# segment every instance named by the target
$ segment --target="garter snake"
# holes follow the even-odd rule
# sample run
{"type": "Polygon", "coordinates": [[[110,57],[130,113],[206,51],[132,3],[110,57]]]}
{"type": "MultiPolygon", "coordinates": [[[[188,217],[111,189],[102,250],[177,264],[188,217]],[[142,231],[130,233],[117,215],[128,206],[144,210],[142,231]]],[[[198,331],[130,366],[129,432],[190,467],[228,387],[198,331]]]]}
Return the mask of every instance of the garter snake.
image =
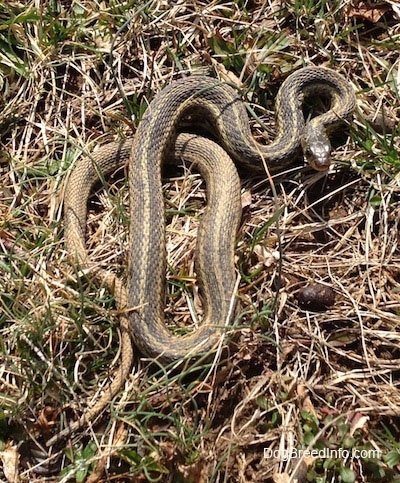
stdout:
{"type": "MultiPolygon", "coordinates": [[[[131,334],[135,343],[142,353],[165,364],[188,355],[210,350],[215,344],[215,336],[225,324],[233,289],[231,259],[224,259],[225,237],[229,235],[229,244],[233,242],[231,231],[220,214],[213,227],[207,228],[207,235],[198,241],[197,272],[202,283],[204,314],[202,326],[194,333],[181,337],[173,337],[163,322],[164,281],[165,275],[164,215],[161,178],[161,166],[168,152],[173,150],[171,142],[175,139],[180,120],[194,114],[208,120],[226,152],[237,162],[259,172],[264,172],[264,159],[271,171],[277,171],[294,160],[301,144],[310,163],[315,169],[327,169],[329,162],[330,146],[326,130],[349,116],[355,108],[354,94],[349,84],[333,71],[325,68],[311,67],[297,71],[285,80],[276,98],[277,134],[275,141],[266,146],[256,144],[251,134],[247,114],[236,92],[228,85],[207,77],[195,76],[175,82],[165,89],[153,100],[140,123],[133,141],[129,168],[130,228],[130,248],[128,268],[128,295],[127,306],[137,308],[130,313],[129,320],[131,334]],[[321,89],[328,90],[332,99],[331,110],[313,119],[305,126],[302,106],[303,92],[311,90],[316,92],[321,89]]],[[[221,213],[225,214],[234,210],[229,202],[221,213]]],[[[227,181],[223,175],[215,184],[227,181]]]]}
{"type": "Polygon", "coordinates": [[[118,308],[127,310],[121,319],[122,335],[122,358],[119,376],[111,383],[109,391],[68,432],[94,417],[116,393],[129,373],[132,357],[130,338],[143,354],[164,364],[211,350],[215,347],[232,315],[234,297],[235,275],[233,260],[236,231],[241,215],[239,180],[230,158],[257,173],[265,172],[265,162],[270,172],[278,172],[295,162],[300,146],[308,163],[316,170],[326,170],[329,166],[331,149],[327,133],[351,117],[355,107],[355,98],[352,88],[344,78],[330,69],[319,67],[308,67],[296,71],[283,82],[276,99],[276,139],[268,145],[259,144],[252,137],[245,108],[236,91],[228,85],[206,76],[194,76],[174,82],[156,95],[144,115],[133,138],[121,144],[113,143],[102,148],[93,156],[81,159],[74,169],[66,187],[65,202],[65,236],[67,250],[75,261],[114,291],[118,308]],[[203,323],[197,330],[185,336],[173,336],[167,328],[163,318],[164,286],[166,266],[164,209],[161,179],[161,166],[171,156],[176,159],[183,158],[198,165],[206,179],[208,206],[198,232],[196,270],[203,297],[203,323]],[[86,205],[91,188],[100,174],[104,174],[117,168],[125,163],[129,163],[130,235],[127,277],[127,287],[112,273],[97,266],[88,256],[85,245],[86,205]],[[302,108],[304,95],[323,92],[331,99],[330,110],[305,123],[302,108]],[[206,120],[211,129],[210,135],[222,148],[210,140],[195,134],[179,133],[181,122],[206,120]]]}

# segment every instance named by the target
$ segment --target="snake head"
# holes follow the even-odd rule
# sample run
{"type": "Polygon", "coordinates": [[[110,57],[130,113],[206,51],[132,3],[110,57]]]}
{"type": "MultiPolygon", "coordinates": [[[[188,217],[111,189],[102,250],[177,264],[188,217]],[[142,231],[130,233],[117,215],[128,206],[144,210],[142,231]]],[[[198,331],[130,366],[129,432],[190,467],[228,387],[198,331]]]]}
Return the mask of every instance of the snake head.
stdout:
{"type": "Polygon", "coordinates": [[[331,145],[325,130],[315,123],[312,120],[306,124],[301,140],[301,142],[305,160],[312,168],[318,171],[326,171],[330,167],[331,161],[331,145]]]}

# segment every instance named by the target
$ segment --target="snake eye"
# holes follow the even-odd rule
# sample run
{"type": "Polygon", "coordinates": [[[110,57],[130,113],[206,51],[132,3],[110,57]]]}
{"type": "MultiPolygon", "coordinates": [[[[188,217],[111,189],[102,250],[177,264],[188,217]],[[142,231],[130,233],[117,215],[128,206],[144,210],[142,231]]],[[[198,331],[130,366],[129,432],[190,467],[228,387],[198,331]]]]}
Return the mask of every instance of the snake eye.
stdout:
{"type": "Polygon", "coordinates": [[[306,147],[303,152],[304,156],[305,159],[308,164],[313,165],[314,163],[315,155],[311,147],[306,147]]]}
{"type": "Polygon", "coordinates": [[[312,156],[312,152],[311,148],[307,147],[304,153],[304,154],[306,158],[310,158],[312,156]]]}

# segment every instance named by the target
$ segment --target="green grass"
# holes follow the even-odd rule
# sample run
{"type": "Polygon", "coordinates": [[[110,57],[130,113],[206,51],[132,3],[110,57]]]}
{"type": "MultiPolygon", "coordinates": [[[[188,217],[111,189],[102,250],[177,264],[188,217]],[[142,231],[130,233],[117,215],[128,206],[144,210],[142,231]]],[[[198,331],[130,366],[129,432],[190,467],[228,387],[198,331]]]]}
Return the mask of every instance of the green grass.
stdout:
{"type": "MultiPolygon", "coordinates": [[[[380,450],[375,457],[333,457],[305,459],[299,463],[308,481],[399,481],[399,318],[400,314],[399,183],[400,176],[399,65],[400,30],[392,4],[377,4],[375,11],[337,1],[249,2],[196,2],[174,5],[150,1],[109,2],[48,0],[41,2],[3,2],[0,7],[0,377],[0,480],[12,481],[2,450],[19,457],[16,470],[22,481],[105,481],[274,481],[272,474],[293,474],[297,462],[280,457],[264,458],[264,451],[333,448],[380,450]],[[186,366],[179,372],[138,363],[120,393],[97,419],[54,447],[47,449],[44,443],[67,422],[76,420],[87,405],[96,400],[118,364],[119,315],[112,294],[70,265],[63,243],[63,201],[65,181],[75,161],[101,144],[131,135],[154,95],[174,79],[204,72],[236,86],[248,105],[254,135],[274,138],[274,97],[285,77],[296,68],[311,64],[329,66],[349,78],[357,95],[358,108],[349,134],[334,152],[335,167],[326,177],[296,169],[268,182],[243,173],[243,217],[237,244],[240,310],[227,347],[215,361],[198,361],[198,367],[186,366]],[[304,285],[321,281],[330,284],[337,294],[336,305],[323,313],[301,311],[295,296],[304,285]]],[[[199,308],[193,263],[196,230],[205,203],[204,186],[198,176],[184,171],[166,179],[168,273],[166,319],[176,333],[187,333],[199,308]]],[[[127,250],[128,200],[126,180],[114,179],[90,199],[88,221],[88,244],[93,259],[124,277],[127,250]]]]}

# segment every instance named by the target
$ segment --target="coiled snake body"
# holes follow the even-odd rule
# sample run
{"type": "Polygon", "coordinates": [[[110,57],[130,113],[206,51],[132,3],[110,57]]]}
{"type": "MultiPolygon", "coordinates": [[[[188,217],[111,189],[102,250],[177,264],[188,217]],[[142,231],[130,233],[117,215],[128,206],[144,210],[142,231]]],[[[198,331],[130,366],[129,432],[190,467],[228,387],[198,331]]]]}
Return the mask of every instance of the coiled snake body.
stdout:
{"type": "Polygon", "coordinates": [[[122,360],[120,369],[106,394],[75,423],[69,428],[50,440],[49,444],[75,429],[98,414],[120,388],[129,371],[132,360],[131,337],[141,353],[164,364],[211,350],[215,347],[233,314],[235,277],[234,262],[234,243],[241,212],[239,179],[230,158],[258,173],[265,173],[265,162],[271,172],[282,170],[295,161],[300,145],[308,162],[317,170],[326,170],[330,161],[330,146],[326,131],[349,118],[355,107],[354,93],[348,83],[337,73],[323,67],[307,67],[292,74],[283,83],[276,100],[277,137],[267,146],[256,143],[251,134],[245,109],[235,90],[227,85],[209,77],[194,76],[173,83],[155,97],[146,112],[133,139],[121,144],[113,143],[104,147],[91,157],[83,158],[76,166],[67,184],[65,198],[65,237],[67,250],[80,267],[89,269],[99,281],[114,291],[118,308],[127,310],[121,318],[122,336],[122,360]],[[207,209],[198,231],[196,269],[201,287],[204,313],[202,325],[193,333],[181,337],[172,335],[165,325],[163,319],[164,282],[166,269],[164,208],[161,180],[161,166],[170,157],[178,160],[182,158],[197,165],[207,182],[207,209]],[[86,204],[92,186],[98,178],[98,173],[106,173],[118,167],[129,161],[130,243],[128,256],[127,291],[122,282],[112,273],[99,267],[89,259],[85,246],[86,204]],[[331,100],[330,110],[306,123],[301,109],[305,91],[328,93],[331,100]],[[200,135],[179,133],[181,122],[192,118],[198,121],[204,118],[212,128],[210,134],[222,147],[200,135]]]}

